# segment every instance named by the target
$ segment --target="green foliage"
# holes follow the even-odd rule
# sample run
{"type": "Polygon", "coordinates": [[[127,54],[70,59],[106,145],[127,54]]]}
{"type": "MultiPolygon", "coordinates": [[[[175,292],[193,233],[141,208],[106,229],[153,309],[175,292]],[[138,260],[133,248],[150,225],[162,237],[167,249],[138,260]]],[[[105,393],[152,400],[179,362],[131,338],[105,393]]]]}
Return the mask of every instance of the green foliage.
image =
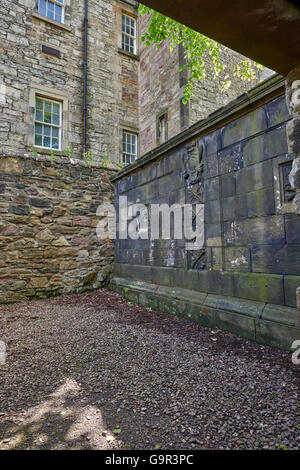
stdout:
{"type": "Polygon", "coordinates": [[[107,149],[105,147],[102,161],[103,166],[106,167],[111,163],[108,157],[107,153],[107,149]]]}
{"type": "MultiPolygon", "coordinates": [[[[83,158],[86,166],[91,167],[93,162],[95,162],[97,159],[96,154],[92,151],[94,150],[89,150],[83,154],[83,158]]],[[[99,163],[102,163],[103,167],[106,168],[110,165],[112,165],[112,161],[109,158],[107,154],[107,150],[105,147],[102,159],[102,161],[98,160],[99,163]]]]}
{"type": "Polygon", "coordinates": [[[284,451],[289,450],[287,446],[282,444],[281,443],[280,448],[282,450],[286,450],[284,451]]]}
{"type": "Polygon", "coordinates": [[[54,153],[52,148],[51,147],[50,153],[50,157],[49,157],[51,161],[55,161],[56,159],[56,157],[54,153]]]}
{"type": "Polygon", "coordinates": [[[203,80],[209,71],[214,78],[221,76],[222,86],[224,90],[228,89],[231,85],[232,81],[229,77],[234,77],[249,81],[257,78],[257,71],[264,69],[261,65],[248,59],[242,61],[232,70],[227,73],[226,68],[226,63],[222,61],[221,50],[226,48],[217,42],[145,6],[140,4],[139,11],[141,15],[149,14],[150,18],[147,31],[143,34],[141,39],[148,46],[155,45],[159,50],[161,47],[161,43],[166,40],[170,40],[170,50],[172,51],[176,45],[180,44],[184,47],[185,64],[180,67],[179,71],[181,72],[186,69],[190,72],[187,83],[184,88],[183,103],[187,103],[193,95],[196,81],[203,80]]]}
{"type": "Polygon", "coordinates": [[[94,162],[96,158],[96,156],[92,150],[89,150],[83,154],[84,162],[85,160],[85,165],[89,167],[91,166],[92,162],[94,162]]]}

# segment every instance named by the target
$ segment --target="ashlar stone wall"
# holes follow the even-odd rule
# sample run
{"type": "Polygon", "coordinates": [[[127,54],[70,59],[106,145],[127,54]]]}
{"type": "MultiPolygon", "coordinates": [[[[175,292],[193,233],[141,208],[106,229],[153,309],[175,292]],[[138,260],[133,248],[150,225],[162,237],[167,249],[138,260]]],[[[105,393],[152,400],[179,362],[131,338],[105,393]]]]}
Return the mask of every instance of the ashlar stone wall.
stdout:
{"type": "Polygon", "coordinates": [[[146,155],[114,177],[116,203],[119,196],[127,196],[129,204],[141,203],[150,208],[151,204],[183,205],[189,203],[204,203],[204,226],[198,227],[199,233],[204,227],[205,241],[203,248],[188,252],[184,239],[158,239],[116,240],[115,278],[111,285],[128,298],[157,310],[189,318],[211,328],[221,328],[262,343],[289,349],[293,341],[300,339],[300,328],[296,292],[300,285],[300,218],[296,213],[295,200],[298,194],[289,179],[294,160],[288,146],[287,131],[293,122],[285,100],[285,83],[283,77],[275,76],[266,81],[146,155]]]}
{"type": "Polygon", "coordinates": [[[106,283],[111,272],[114,256],[114,246],[110,240],[100,242],[96,235],[96,227],[99,221],[96,215],[98,204],[113,203],[113,194],[110,178],[116,171],[96,164],[88,168],[80,161],[71,161],[64,158],[51,159],[46,157],[6,157],[0,156],[0,303],[19,302],[29,299],[84,291],[102,286],[106,283]]]}

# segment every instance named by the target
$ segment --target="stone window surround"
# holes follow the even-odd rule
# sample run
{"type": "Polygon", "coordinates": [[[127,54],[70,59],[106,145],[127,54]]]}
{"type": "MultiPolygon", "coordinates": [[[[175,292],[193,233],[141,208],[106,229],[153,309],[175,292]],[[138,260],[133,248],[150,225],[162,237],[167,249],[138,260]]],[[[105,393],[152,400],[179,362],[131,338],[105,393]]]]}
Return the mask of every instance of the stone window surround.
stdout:
{"type": "Polygon", "coordinates": [[[36,149],[37,153],[49,154],[53,153],[57,155],[63,155],[67,147],[68,140],[70,128],[69,119],[69,103],[68,94],[62,91],[43,86],[41,85],[35,84],[30,86],[29,97],[29,131],[27,135],[27,141],[26,143],[28,147],[36,149]],[[37,95],[52,100],[60,101],[62,106],[61,138],[61,150],[56,150],[49,148],[43,148],[35,146],[34,134],[35,112],[35,100],[37,95]]]}
{"type": "Polygon", "coordinates": [[[296,208],[292,201],[290,202],[283,202],[283,194],[282,179],[281,166],[285,163],[292,162],[292,157],[288,154],[282,155],[277,157],[272,160],[273,162],[274,189],[275,209],[277,214],[292,213],[296,213],[296,208]]]}
{"type": "Polygon", "coordinates": [[[140,61],[140,57],[138,55],[134,54],[131,53],[120,48],[118,48],[118,53],[119,53],[128,57],[134,60],[139,61],[140,61]]]}
{"type": "Polygon", "coordinates": [[[159,114],[157,115],[156,120],[156,131],[157,145],[161,145],[162,144],[168,140],[168,120],[169,122],[168,108],[164,108],[166,109],[161,110],[159,114]],[[161,140],[160,129],[160,125],[162,122],[163,120],[164,124],[165,136],[166,137],[162,142],[161,140]]]}
{"type": "Polygon", "coordinates": [[[38,134],[42,137],[42,144],[40,145],[35,144],[35,146],[44,149],[61,150],[61,146],[62,138],[61,140],[62,110],[62,102],[54,100],[47,99],[36,94],[36,99],[42,100],[43,104],[43,110],[42,112],[43,116],[43,120],[38,120],[35,114],[35,141],[38,134]],[[53,105],[56,104],[59,106],[59,123],[52,123],[53,109],[53,105]],[[47,123],[45,121],[45,103],[51,103],[51,112],[50,110],[51,118],[51,122],[47,123]],[[45,130],[45,126],[50,128],[50,134],[46,137],[49,137],[50,147],[44,145],[45,130]],[[58,147],[54,148],[53,146],[53,129],[56,129],[58,135],[54,137],[54,139],[58,140],[58,147]],[[37,133],[37,126],[41,126],[42,133],[37,133]]]}
{"type": "Polygon", "coordinates": [[[42,15],[38,12],[38,6],[39,0],[34,0],[34,7],[32,15],[33,17],[45,22],[62,29],[69,32],[71,31],[71,26],[70,28],[71,23],[70,12],[70,4],[71,0],[64,0],[64,22],[62,23],[56,21],[46,16],[42,15]]]}

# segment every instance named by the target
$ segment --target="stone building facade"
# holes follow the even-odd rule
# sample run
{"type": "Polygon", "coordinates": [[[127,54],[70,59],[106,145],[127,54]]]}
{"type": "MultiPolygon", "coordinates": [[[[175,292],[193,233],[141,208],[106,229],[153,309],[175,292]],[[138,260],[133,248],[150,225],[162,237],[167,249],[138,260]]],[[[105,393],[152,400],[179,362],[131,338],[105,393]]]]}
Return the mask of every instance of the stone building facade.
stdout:
{"type": "MultiPolygon", "coordinates": [[[[0,7],[0,50],[1,54],[0,71],[0,154],[46,154],[53,153],[60,156],[66,154],[81,159],[83,150],[83,133],[84,55],[85,35],[84,31],[85,5],[84,0],[61,0],[52,2],[47,0],[2,0],[0,7]],[[56,148],[43,148],[39,139],[37,148],[33,149],[35,145],[36,97],[59,103],[61,118],[55,118],[60,128],[54,131],[62,136],[56,148]],[[63,17],[52,13],[52,5],[63,9],[63,17]]],[[[87,53],[87,148],[91,151],[89,157],[97,159],[107,158],[111,161],[118,162],[120,157],[120,135],[124,129],[133,132],[138,131],[138,83],[139,65],[136,55],[122,51],[122,14],[135,17],[136,9],[121,1],[88,0],[87,53]]]]}
{"type": "MultiPolygon", "coordinates": [[[[146,27],[148,19],[137,14],[137,2],[117,0],[88,0],[86,103],[86,139],[84,135],[84,98],[85,0],[2,0],[0,7],[0,153],[17,155],[32,154],[64,155],[81,158],[84,151],[89,150],[88,159],[107,160],[118,163],[124,159],[127,163],[151,150],[163,141],[175,135],[249,88],[253,83],[235,83],[227,94],[218,93],[219,83],[208,78],[200,84],[194,97],[188,105],[182,105],[182,88],[185,82],[184,74],[179,74],[179,65],[183,59],[183,52],[179,47],[171,53],[167,42],[159,51],[154,47],[147,48],[139,39],[146,27]],[[56,126],[37,125],[36,109],[39,105],[38,119],[44,119],[47,111],[53,113],[56,126]],[[37,97],[41,98],[38,106],[36,102],[37,97]]],[[[226,60],[234,63],[242,56],[226,51],[226,60]]]]}

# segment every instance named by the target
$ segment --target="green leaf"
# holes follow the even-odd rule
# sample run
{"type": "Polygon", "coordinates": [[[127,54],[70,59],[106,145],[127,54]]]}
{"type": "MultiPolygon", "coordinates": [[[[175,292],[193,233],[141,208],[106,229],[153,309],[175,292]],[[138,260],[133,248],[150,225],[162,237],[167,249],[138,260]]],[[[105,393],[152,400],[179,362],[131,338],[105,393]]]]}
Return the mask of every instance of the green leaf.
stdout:
{"type": "MultiPolygon", "coordinates": [[[[184,88],[183,104],[185,104],[192,98],[195,88],[196,82],[205,78],[207,72],[211,73],[213,78],[218,77],[225,69],[227,65],[226,56],[223,52],[229,49],[217,42],[167,17],[160,13],[140,4],[139,11],[142,16],[147,14],[149,16],[148,29],[142,36],[142,42],[146,42],[147,48],[154,44],[159,50],[163,41],[169,40],[169,45],[171,52],[178,45],[183,45],[186,65],[178,67],[180,71],[187,69],[190,71],[187,84],[184,88]]],[[[233,68],[230,73],[231,76],[245,81],[249,81],[255,79],[257,70],[263,70],[263,66],[249,59],[245,59],[233,68]]],[[[227,90],[231,85],[232,81],[227,78],[222,77],[223,85],[221,90],[227,90]]]]}

